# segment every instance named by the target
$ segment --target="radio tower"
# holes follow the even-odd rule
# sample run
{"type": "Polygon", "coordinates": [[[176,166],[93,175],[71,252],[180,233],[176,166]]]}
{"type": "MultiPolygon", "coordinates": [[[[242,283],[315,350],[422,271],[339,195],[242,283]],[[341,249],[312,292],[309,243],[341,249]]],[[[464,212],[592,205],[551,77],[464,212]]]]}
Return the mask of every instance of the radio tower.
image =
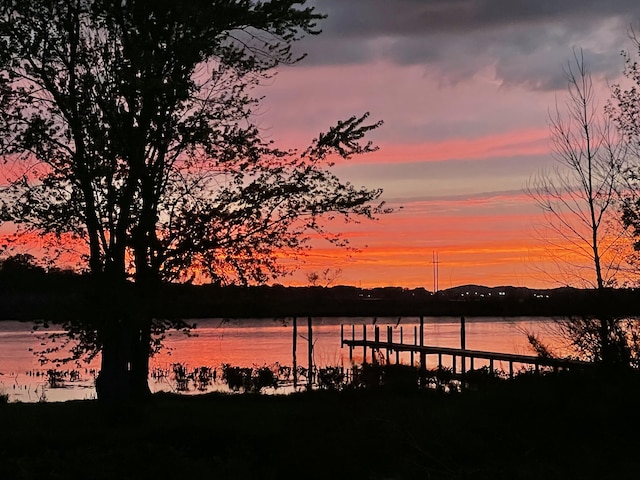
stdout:
{"type": "Polygon", "coordinates": [[[433,290],[434,294],[438,292],[439,260],[438,252],[437,251],[433,251],[432,255],[433,271],[433,290]]]}

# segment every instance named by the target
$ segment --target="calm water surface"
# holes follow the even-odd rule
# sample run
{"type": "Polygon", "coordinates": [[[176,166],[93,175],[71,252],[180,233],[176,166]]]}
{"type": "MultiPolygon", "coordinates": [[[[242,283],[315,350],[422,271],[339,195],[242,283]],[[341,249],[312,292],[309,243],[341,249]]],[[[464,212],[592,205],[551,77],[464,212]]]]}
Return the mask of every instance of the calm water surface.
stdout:
{"type": "MultiPolygon", "coordinates": [[[[275,364],[292,365],[292,320],[249,319],[225,321],[218,319],[193,320],[198,326],[191,337],[178,332],[171,332],[165,343],[167,348],[151,359],[151,368],[160,371],[170,371],[172,363],[184,363],[190,368],[205,366],[218,368],[224,363],[240,366],[259,366],[275,364]]],[[[45,341],[41,332],[32,333],[31,324],[4,320],[0,325],[0,392],[8,393],[11,401],[58,401],[95,398],[94,375],[99,367],[99,357],[89,364],[40,365],[32,350],[39,350],[45,341]],[[65,388],[49,388],[45,374],[49,367],[64,371],[77,370],[79,378],[73,381],[65,381],[65,388]]],[[[351,366],[348,348],[340,348],[340,326],[344,325],[344,338],[350,338],[354,330],[357,338],[362,338],[363,325],[367,330],[367,339],[373,339],[374,324],[380,327],[380,339],[386,340],[387,325],[393,326],[393,341],[399,341],[401,329],[404,343],[413,343],[415,330],[419,323],[418,318],[313,318],[314,365],[318,367],[327,366],[351,366]]],[[[553,345],[558,345],[550,330],[551,318],[516,317],[512,318],[466,318],[466,348],[471,349],[507,353],[532,354],[524,332],[532,332],[553,345]]],[[[452,317],[425,317],[424,344],[433,346],[460,347],[460,319],[452,317]]],[[[307,319],[298,319],[297,364],[307,368],[307,319]]],[[[174,387],[168,378],[150,379],[151,391],[172,391],[174,387]]],[[[353,363],[362,363],[362,348],[353,351],[353,363]]],[[[399,360],[404,363],[410,363],[410,353],[403,353],[399,360]]],[[[223,385],[216,385],[214,389],[224,389],[223,385]]],[[[496,368],[506,368],[496,364],[496,368]]]]}

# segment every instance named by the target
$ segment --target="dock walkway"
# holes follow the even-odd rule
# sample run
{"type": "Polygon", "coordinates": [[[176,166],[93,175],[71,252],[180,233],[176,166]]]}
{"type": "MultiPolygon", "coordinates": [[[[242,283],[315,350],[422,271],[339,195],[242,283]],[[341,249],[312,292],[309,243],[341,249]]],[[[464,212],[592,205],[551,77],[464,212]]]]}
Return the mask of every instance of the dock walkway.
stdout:
{"type": "Polygon", "coordinates": [[[538,373],[541,367],[550,367],[553,371],[591,368],[593,363],[567,359],[484,351],[465,349],[464,320],[462,320],[461,348],[457,348],[423,345],[422,324],[420,330],[420,334],[416,336],[413,344],[402,342],[402,333],[400,342],[394,342],[392,328],[387,326],[387,340],[380,340],[379,327],[374,327],[374,340],[366,339],[366,328],[363,328],[362,338],[355,338],[355,328],[352,329],[351,339],[344,338],[344,329],[341,330],[341,346],[349,348],[349,358],[353,360],[353,349],[362,348],[362,361],[367,362],[367,349],[369,350],[371,363],[378,363],[382,360],[389,364],[395,355],[395,363],[400,363],[400,352],[410,352],[410,364],[414,367],[414,356],[419,357],[419,366],[422,371],[428,368],[428,356],[437,356],[437,363],[434,367],[443,368],[443,357],[450,356],[453,375],[463,375],[467,371],[480,367],[478,360],[489,368],[490,372],[496,372],[496,362],[503,362],[508,363],[509,377],[514,378],[514,366],[521,366],[532,367],[538,373]]]}

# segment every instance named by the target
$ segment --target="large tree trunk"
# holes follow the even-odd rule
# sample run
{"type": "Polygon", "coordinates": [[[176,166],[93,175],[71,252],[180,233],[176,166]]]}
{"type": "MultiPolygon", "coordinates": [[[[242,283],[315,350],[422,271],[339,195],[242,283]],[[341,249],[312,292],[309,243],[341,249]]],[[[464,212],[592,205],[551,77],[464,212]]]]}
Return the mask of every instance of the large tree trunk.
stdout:
{"type": "Polygon", "coordinates": [[[138,327],[136,331],[131,353],[132,353],[130,377],[131,398],[135,400],[144,400],[150,397],[151,393],[148,382],[149,372],[149,367],[151,336],[151,319],[145,315],[140,317],[138,327]]]}
{"type": "Polygon", "coordinates": [[[99,295],[101,299],[93,304],[97,309],[96,314],[101,318],[98,328],[99,338],[102,345],[102,355],[100,372],[96,381],[96,392],[99,400],[116,401],[145,400],[150,396],[148,381],[151,334],[151,318],[148,313],[146,296],[137,295],[133,285],[122,281],[119,288],[113,288],[107,291],[99,289],[95,291],[96,299],[99,295]]]}
{"type": "Polygon", "coordinates": [[[150,321],[138,322],[114,322],[103,335],[103,347],[100,373],[96,381],[96,392],[99,400],[116,401],[144,400],[149,398],[151,394],[148,383],[150,340],[150,321]]]}
{"type": "Polygon", "coordinates": [[[130,350],[128,346],[130,342],[125,323],[114,319],[102,328],[101,336],[102,344],[102,352],[100,372],[96,380],[96,393],[99,400],[128,400],[130,396],[129,375],[130,377],[130,350]]]}

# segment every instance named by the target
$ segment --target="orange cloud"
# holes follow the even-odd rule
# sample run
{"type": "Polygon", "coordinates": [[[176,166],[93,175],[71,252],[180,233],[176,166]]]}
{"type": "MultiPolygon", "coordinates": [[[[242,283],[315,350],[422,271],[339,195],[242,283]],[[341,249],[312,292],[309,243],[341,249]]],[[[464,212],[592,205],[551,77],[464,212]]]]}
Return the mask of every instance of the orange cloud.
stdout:
{"type": "Polygon", "coordinates": [[[505,285],[517,285],[535,287],[552,287],[564,284],[577,284],[578,278],[562,272],[557,259],[563,259],[576,266],[576,272],[589,280],[590,270],[589,259],[579,255],[572,243],[559,238],[550,243],[534,233],[533,226],[544,222],[543,214],[529,197],[520,192],[505,192],[498,194],[466,199],[454,198],[424,199],[407,203],[404,209],[382,218],[379,222],[345,226],[344,234],[357,245],[369,245],[353,255],[316,242],[301,272],[286,280],[289,284],[306,285],[304,272],[321,271],[327,268],[342,269],[338,283],[372,287],[376,286],[433,287],[433,253],[438,252],[439,258],[440,288],[472,283],[494,286],[505,285]]]}

